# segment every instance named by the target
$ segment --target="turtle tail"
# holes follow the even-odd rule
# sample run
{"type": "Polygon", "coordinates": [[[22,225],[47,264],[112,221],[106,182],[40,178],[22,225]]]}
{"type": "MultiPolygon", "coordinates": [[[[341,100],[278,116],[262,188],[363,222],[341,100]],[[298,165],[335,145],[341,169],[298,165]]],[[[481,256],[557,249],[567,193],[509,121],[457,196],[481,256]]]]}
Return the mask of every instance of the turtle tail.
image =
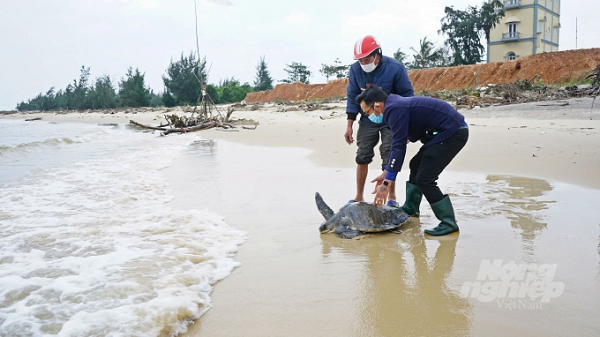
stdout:
{"type": "Polygon", "coordinates": [[[333,210],[325,203],[321,196],[317,191],[315,194],[315,198],[318,210],[323,215],[326,220],[329,220],[335,214],[333,210]]]}

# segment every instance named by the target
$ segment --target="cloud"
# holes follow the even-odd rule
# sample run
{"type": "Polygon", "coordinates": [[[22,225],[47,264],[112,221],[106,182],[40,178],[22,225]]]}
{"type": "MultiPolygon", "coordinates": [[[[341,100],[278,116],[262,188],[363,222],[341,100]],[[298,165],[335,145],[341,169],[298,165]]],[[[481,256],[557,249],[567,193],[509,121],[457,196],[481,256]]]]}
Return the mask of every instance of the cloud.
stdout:
{"type": "Polygon", "coordinates": [[[307,15],[303,12],[298,12],[300,11],[296,12],[287,17],[287,21],[291,23],[298,24],[302,24],[310,22],[310,20],[307,15]]]}
{"type": "Polygon", "coordinates": [[[362,14],[345,14],[342,19],[342,31],[345,37],[354,41],[365,35],[370,34],[376,36],[383,47],[391,47],[394,51],[401,45],[405,51],[410,46],[417,46],[419,40],[426,36],[438,46],[442,46],[444,38],[436,33],[441,27],[440,21],[444,15],[444,8],[448,5],[448,1],[440,0],[431,0],[427,2],[417,1],[398,1],[392,2],[380,0],[375,0],[370,10],[364,10],[362,14]]]}

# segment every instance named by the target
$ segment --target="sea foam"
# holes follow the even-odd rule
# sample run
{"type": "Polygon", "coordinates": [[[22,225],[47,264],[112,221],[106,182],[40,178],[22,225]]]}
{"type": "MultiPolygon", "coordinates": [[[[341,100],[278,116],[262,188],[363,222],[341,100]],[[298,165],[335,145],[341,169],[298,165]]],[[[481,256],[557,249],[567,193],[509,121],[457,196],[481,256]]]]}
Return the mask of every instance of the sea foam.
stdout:
{"type": "Polygon", "coordinates": [[[98,150],[102,155],[88,154],[77,157],[65,165],[56,165],[40,168],[0,189],[0,336],[34,335],[83,336],[146,336],[173,335],[185,331],[188,324],[209,308],[212,284],[230,274],[238,263],[231,258],[245,238],[245,234],[229,226],[222,217],[207,210],[177,210],[168,206],[171,199],[169,186],[161,171],[183,154],[188,145],[199,137],[191,135],[163,137],[119,128],[97,127],[91,138],[88,128],[80,135],[69,135],[70,139],[85,139],[75,143],[63,142],[61,150],[52,152],[53,157],[78,144],[84,144],[79,150],[98,150]]]}

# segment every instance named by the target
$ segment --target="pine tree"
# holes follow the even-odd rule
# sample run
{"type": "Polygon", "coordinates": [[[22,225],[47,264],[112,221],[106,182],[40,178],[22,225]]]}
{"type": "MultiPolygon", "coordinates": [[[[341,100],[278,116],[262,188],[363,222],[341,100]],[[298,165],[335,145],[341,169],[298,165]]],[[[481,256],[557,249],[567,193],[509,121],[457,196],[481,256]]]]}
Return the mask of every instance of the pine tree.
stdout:
{"type": "Polygon", "coordinates": [[[180,60],[175,62],[172,59],[167,70],[167,74],[162,77],[166,89],[173,97],[177,105],[185,105],[196,104],[201,92],[201,86],[196,77],[200,79],[204,85],[207,83],[206,63],[206,58],[200,61],[196,59],[196,55],[192,52],[188,57],[184,57],[182,52],[180,60]]]}
{"type": "Polygon", "coordinates": [[[86,68],[83,65],[80,71],[80,76],[79,81],[73,79],[73,83],[68,85],[66,89],[66,95],[67,107],[68,109],[81,110],[89,108],[86,101],[86,97],[89,90],[88,83],[90,72],[90,67],[86,68]]]}
{"type": "Polygon", "coordinates": [[[125,107],[145,107],[150,106],[150,102],[151,98],[149,90],[145,87],[144,80],[145,74],[141,74],[136,67],[135,74],[130,66],[126,75],[128,77],[119,83],[119,97],[121,101],[121,105],[125,107]]]}
{"type": "Polygon", "coordinates": [[[89,104],[92,109],[100,109],[115,108],[118,104],[118,98],[110,78],[108,75],[101,77],[96,79],[96,82],[94,86],[90,88],[87,96],[87,100],[89,104]]]}
{"type": "Polygon", "coordinates": [[[262,56],[259,63],[256,67],[257,72],[256,77],[254,83],[254,91],[261,91],[273,89],[273,85],[272,84],[273,80],[270,75],[269,71],[267,69],[267,65],[265,61],[265,57],[262,56]]]}
{"type": "Polygon", "coordinates": [[[292,64],[286,64],[287,68],[283,69],[288,73],[288,78],[280,81],[287,83],[301,82],[309,85],[309,77],[311,76],[312,72],[308,70],[308,67],[298,62],[292,62],[292,64]]]}
{"type": "Polygon", "coordinates": [[[162,96],[162,102],[165,107],[172,107],[176,105],[176,102],[173,96],[168,89],[166,89],[162,96]]]}
{"type": "Polygon", "coordinates": [[[339,59],[340,58],[336,58],[333,65],[321,64],[322,68],[319,70],[326,78],[328,82],[329,77],[334,77],[339,79],[349,76],[349,72],[351,65],[343,65],[339,59]]]}

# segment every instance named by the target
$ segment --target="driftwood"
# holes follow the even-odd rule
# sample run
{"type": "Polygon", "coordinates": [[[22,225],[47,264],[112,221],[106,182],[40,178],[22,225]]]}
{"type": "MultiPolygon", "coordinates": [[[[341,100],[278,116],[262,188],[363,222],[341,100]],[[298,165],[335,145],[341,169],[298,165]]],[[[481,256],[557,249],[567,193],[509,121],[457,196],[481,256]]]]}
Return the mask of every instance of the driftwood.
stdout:
{"type": "Polygon", "coordinates": [[[164,136],[174,132],[181,133],[191,132],[198,131],[222,125],[228,127],[213,120],[209,121],[196,125],[188,127],[178,128],[174,128],[156,127],[140,123],[130,120],[130,124],[133,124],[140,127],[148,129],[162,131],[160,136],[164,136]]]}
{"type": "Polygon", "coordinates": [[[40,117],[36,117],[38,118],[26,119],[24,120],[26,121],[34,121],[43,119],[40,117]]]}
{"type": "Polygon", "coordinates": [[[218,123],[215,121],[209,121],[198,125],[182,128],[177,128],[167,129],[162,132],[161,131],[161,136],[165,136],[171,133],[178,132],[178,133],[182,133],[198,131],[210,128],[217,126],[218,123]]]}
{"type": "Polygon", "coordinates": [[[156,127],[143,124],[136,122],[132,120],[130,120],[129,123],[144,128],[148,129],[164,131],[168,129],[167,128],[161,127],[156,127]]]}
{"type": "MultiPolygon", "coordinates": [[[[242,121],[244,120],[234,121],[229,120],[234,110],[234,107],[229,107],[226,117],[224,119],[221,115],[205,118],[201,118],[202,114],[199,114],[195,117],[178,116],[174,114],[164,116],[168,124],[156,126],[146,125],[132,120],[128,121],[132,124],[142,128],[153,130],[161,131],[160,135],[165,136],[171,133],[183,133],[203,130],[215,127],[219,127],[225,131],[238,131],[233,123],[242,121]]],[[[256,129],[258,123],[254,122],[255,124],[252,128],[243,126],[241,128],[252,130],[256,129]]]]}

